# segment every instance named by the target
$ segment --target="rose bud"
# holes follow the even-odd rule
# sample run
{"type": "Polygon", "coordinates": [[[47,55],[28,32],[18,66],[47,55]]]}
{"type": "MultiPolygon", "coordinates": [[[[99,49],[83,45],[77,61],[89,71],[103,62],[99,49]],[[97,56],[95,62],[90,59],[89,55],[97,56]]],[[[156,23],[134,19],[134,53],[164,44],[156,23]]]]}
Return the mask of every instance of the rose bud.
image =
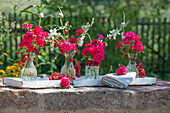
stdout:
{"type": "Polygon", "coordinates": [[[43,18],[44,16],[44,14],[42,12],[38,14],[39,18],[43,18]]]}
{"type": "Polygon", "coordinates": [[[66,34],[69,32],[66,30],[63,32],[66,34]]]}
{"type": "Polygon", "coordinates": [[[64,17],[63,13],[59,13],[58,16],[58,18],[63,18],[64,17]]]}

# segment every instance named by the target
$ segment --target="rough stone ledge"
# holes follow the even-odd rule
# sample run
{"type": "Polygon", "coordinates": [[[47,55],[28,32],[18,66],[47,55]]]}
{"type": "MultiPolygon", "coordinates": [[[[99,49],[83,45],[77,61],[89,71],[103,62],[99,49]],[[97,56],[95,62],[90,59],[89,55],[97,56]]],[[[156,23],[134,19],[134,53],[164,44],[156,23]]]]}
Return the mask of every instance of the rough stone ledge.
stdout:
{"type": "Polygon", "coordinates": [[[157,80],[157,85],[149,86],[130,86],[126,89],[120,89],[104,87],[85,87],[70,89],[37,89],[33,90],[29,89],[19,89],[5,86],[0,82],[0,113],[8,112],[16,113],[20,112],[29,113],[37,112],[36,113],[50,112],[49,113],[55,112],[60,113],[114,113],[112,112],[120,113],[124,112],[131,113],[143,113],[141,112],[148,113],[170,113],[170,82],[164,82],[166,81],[157,80]]]}

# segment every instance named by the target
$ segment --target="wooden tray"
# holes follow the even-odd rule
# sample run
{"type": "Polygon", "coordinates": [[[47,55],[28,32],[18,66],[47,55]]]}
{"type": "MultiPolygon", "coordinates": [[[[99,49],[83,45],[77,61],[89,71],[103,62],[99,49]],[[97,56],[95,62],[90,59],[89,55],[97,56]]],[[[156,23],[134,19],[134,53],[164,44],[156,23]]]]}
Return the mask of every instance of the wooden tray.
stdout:
{"type": "MultiPolygon", "coordinates": [[[[38,77],[37,76],[37,81],[22,81],[21,78],[4,78],[3,80],[3,84],[6,84],[4,85],[20,88],[34,88],[32,89],[41,88],[49,88],[60,87],[60,82],[62,81],[58,80],[49,80],[49,78],[47,77],[42,77],[44,78],[38,77]]],[[[105,86],[101,81],[102,76],[99,76],[99,79],[95,80],[97,79],[85,79],[85,77],[81,77],[74,81],[73,84],[74,82],[74,87],[92,86],[105,86]]],[[[150,77],[146,77],[144,78],[137,78],[132,81],[130,85],[152,85],[156,84],[157,79],[155,78],[150,77]]]]}

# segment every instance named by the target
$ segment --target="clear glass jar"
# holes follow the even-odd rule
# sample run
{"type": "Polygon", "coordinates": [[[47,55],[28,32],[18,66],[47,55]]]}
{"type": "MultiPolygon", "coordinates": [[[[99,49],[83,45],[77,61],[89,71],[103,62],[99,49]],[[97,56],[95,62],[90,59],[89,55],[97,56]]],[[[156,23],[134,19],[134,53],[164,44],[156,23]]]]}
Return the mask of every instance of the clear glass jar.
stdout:
{"type": "Polygon", "coordinates": [[[33,60],[35,53],[32,53],[29,58],[26,62],[24,67],[22,68],[21,73],[21,77],[23,81],[35,81],[37,78],[37,71],[34,65],[33,60]]]}
{"type": "Polygon", "coordinates": [[[69,76],[69,73],[71,73],[71,76],[74,77],[75,77],[75,68],[74,70],[73,60],[72,60],[74,56],[74,51],[70,52],[65,52],[65,62],[62,68],[61,67],[61,72],[59,73],[63,73],[67,75],[65,76],[69,76]]]}
{"type": "Polygon", "coordinates": [[[129,60],[129,62],[126,68],[127,68],[127,72],[136,72],[136,76],[138,79],[138,69],[136,68],[136,64],[137,65],[135,61],[132,60],[136,60],[137,56],[138,55],[134,53],[130,53],[128,54],[129,60]],[[131,60],[130,61],[130,59],[131,59],[131,60]]]}
{"type": "Polygon", "coordinates": [[[94,66],[94,61],[91,61],[91,64],[85,66],[85,75],[86,79],[99,79],[99,64],[98,66],[94,66]]]}

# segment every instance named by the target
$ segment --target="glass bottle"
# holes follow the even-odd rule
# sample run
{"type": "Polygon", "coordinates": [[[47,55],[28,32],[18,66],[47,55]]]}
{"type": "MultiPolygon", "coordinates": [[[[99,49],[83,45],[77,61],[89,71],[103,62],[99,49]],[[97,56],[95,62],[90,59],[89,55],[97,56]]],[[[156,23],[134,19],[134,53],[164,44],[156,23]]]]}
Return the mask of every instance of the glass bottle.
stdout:
{"type": "Polygon", "coordinates": [[[37,71],[34,65],[33,60],[35,53],[31,53],[33,54],[30,54],[30,56],[26,62],[24,67],[22,68],[21,73],[21,77],[23,81],[35,81],[37,78],[37,71]]]}
{"type": "Polygon", "coordinates": [[[127,68],[127,72],[136,72],[136,77],[138,77],[138,69],[136,67],[137,64],[136,63],[134,60],[136,60],[137,56],[137,54],[135,53],[130,53],[128,54],[129,60],[129,62],[126,68],[127,68]],[[131,60],[130,61],[130,59],[131,59],[131,60]]]}
{"type": "Polygon", "coordinates": [[[67,75],[65,76],[69,76],[69,72],[73,78],[74,76],[75,78],[75,71],[73,63],[74,51],[70,51],[72,52],[65,52],[64,56],[65,54],[65,62],[62,68],[61,67],[61,72],[59,73],[63,73],[67,75]]]}

